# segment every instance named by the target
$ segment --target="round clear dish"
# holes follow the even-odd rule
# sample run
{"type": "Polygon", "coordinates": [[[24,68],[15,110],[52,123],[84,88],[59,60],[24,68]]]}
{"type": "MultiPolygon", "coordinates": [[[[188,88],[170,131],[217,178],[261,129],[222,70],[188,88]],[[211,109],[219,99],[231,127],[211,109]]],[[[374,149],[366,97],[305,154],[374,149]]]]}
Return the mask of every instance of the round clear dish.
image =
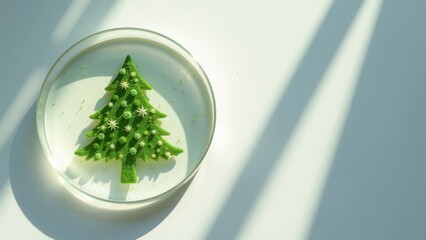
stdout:
{"type": "Polygon", "coordinates": [[[155,202],[168,196],[192,178],[197,171],[211,143],[215,125],[215,103],[212,89],[205,73],[201,67],[185,49],[173,40],[158,33],[143,29],[129,28],[120,28],[102,31],[84,38],[68,49],[54,64],[47,75],[41,90],[37,107],[37,128],[42,147],[49,161],[65,184],[75,195],[99,206],[113,207],[117,208],[144,205],[155,202]],[[146,92],[151,104],[168,115],[160,121],[162,128],[166,129],[172,134],[164,137],[170,143],[183,149],[183,153],[171,159],[155,161],[149,158],[147,162],[137,161],[138,182],[134,184],[121,184],[120,179],[121,160],[114,160],[110,162],[87,160],[74,154],[76,149],[91,142],[84,134],[98,123],[88,117],[106,103],[109,99],[104,89],[119,71],[127,54],[130,54],[141,75],[152,86],[152,90],[146,92]]]}

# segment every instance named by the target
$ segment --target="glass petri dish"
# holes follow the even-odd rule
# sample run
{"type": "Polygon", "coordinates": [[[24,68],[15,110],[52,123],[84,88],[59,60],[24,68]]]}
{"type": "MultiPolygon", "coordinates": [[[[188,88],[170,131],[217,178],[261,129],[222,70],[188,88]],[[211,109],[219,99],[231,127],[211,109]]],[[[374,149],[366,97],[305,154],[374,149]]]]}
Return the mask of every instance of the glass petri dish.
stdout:
{"type": "Polygon", "coordinates": [[[214,132],[216,111],[213,92],[207,76],[201,67],[185,49],[170,38],[152,31],[133,28],[118,28],[99,32],[82,39],[62,54],[52,67],[46,77],[41,90],[37,107],[37,128],[42,147],[49,161],[67,188],[77,196],[98,206],[124,208],[152,203],[164,198],[178,189],[195,175],[210,145],[214,132]],[[183,149],[183,153],[171,159],[155,161],[150,158],[146,163],[141,160],[137,162],[138,181],[134,184],[120,184],[121,161],[115,160],[110,162],[87,160],[74,154],[78,147],[86,145],[92,140],[84,136],[85,132],[95,127],[98,123],[88,117],[109,100],[108,94],[104,89],[117,74],[127,54],[130,54],[140,73],[153,89],[146,92],[151,104],[169,116],[161,120],[161,127],[172,133],[164,137],[168,142],[183,149]]]}

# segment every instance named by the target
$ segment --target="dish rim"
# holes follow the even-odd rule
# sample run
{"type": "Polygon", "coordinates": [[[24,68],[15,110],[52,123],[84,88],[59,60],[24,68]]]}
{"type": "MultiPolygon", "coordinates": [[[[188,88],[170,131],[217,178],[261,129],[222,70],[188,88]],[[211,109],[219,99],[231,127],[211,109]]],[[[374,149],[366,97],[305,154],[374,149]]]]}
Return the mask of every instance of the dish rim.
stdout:
{"type": "MultiPolygon", "coordinates": [[[[121,27],[108,29],[96,32],[83,38],[72,45],[58,57],[48,72],[44,80],[38,95],[36,113],[36,123],[37,131],[42,148],[50,164],[55,170],[66,182],[65,184],[71,185],[73,189],[78,190],[78,192],[97,200],[108,203],[121,204],[125,205],[130,204],[148,204],[165,198],[179,189],[195,176],[199,169],[211,145],[216,127],[216,102],[213,89],[210,81],[204,70],[192,54],[176,41],[160,33],[148,29],[129,27],[121,27]],[[182,55],[195,69],[201,78],[197,81],[202,80],[203,84],[208,92],[211,103],[212,116],[211,118],[212,122],[210,134],[206,147],[201,157],[191,172],[185,176],[185,178],[166,191],[154,196],[137,200],[123,200],[105,199],[85,190],[80,185],[75,182],[63,172],[58,170],[52,163],[54,159],[53,155],[46,137],[46,128],[44,123],[45,115],[46,102],[43,102],[44,96],[47,96],[51,86],[47,87],[49,83],[56,80],[55,76],[51,76],[61,62],[71,51],[87,41],[100,35],[111,33],[112,32],[127,32],[126,38],[132,32],[136,32],[145,34],[144,38],[167,46],[182,55]],[[152,35],[172,44],[173,46],[168,45],[155,39],[147,38],[147,34],[152,35]]],[[[73,59],[86,49],[85,47],[82,51],[78,52],[69,59],[73,59]]],[[[109,39],[104,39],[94,45],[111,40],[109,39]]],[[[134,35],[130,37],[136,37],[140,38],[143,37],[134,35]]],[[[64,65],[65,66],[71,60],[67,60],[64,65]]],[[[113,39],[125,38],[119,36],[113,39]]]]}

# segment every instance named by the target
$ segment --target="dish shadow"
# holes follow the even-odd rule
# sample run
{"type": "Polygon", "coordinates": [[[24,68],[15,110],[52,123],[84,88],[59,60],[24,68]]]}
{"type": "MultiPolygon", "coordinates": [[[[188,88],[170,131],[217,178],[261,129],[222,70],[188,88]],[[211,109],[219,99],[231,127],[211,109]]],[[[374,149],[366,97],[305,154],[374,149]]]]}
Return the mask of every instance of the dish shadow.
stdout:
{"type": "MultiPolygon", "coordinates": [[[[2,33],[0,40],[1,51],[0,62],[2,69],[8,69],[11,71],[2,71],[2,83],[7,83],[7,87],[0,88],[0,122],[2,125],[0,131],[1,138],[0,142],[4,143],[0,148],[0,191],[9,177],[8,173],[9,165],[8,161],[10,154],[10,148],[14,131],[18,124],[14,123],[23,119],[24,112],[20,112],[22,106],[26,107],[24,111],[30,108],[31,104],[23,103],[30,95],[36,96],[36,91],[29,93],[17,103],[17,98],[19,95],[28,84],[28,80],[34,72],[36,66],[41,67],[40,63],[50,62],[53,57],[52,51],[42,52],[52,47],[48,40],[52,30],[63,15],[70,4],[65,2],[50,2],[42,0],[35,2],[14,1],[12,2],[3,2],[0,12],[0,30],[2,33]],[[12,114],[10,124],[6,124],[7,114],[12,114]],[[19,66],[12,64],[15,62],[20,62],[19,66]],[[14,111],[11,111],[11,106],[15,107],[14,111]],[[13,81],[8,81],[5,79],[13,79],[13,81]],[[55,12],[50,10],[55,8],[55,12]]],[[[35,82],[31,86],[39,86],[35,82]]]]}
{"type": "Polygon", "coordinates": [[[7,81],[7,87],[0,89],[0,115],[13,114],[13,121],[17,125],[1,127],[12,129],[1,133],[6,143],[0,151],[0,190],[9,177],[7,172],[10,147],[12,140],[13,133],[26,112],[31,106],[33,98],[28,96],[35,96],[43,79],[32,79],[34,73],[44,72],[66,48],[82,37],[98,29],[102,21],[115,6],[114,0],[107,0],[100,2],[91,1],[79,16],[74,25],[62,30],[70,30],[57,41],[53,42],[52,37],[56,27],[63,19],[69,9],[73,7],[71,2],[50,1],[42,0],[38,1],[15,1],[4,3],[0,9],[0,29],[3,34],[0,38],[0,46],[8,46],[1,49],[0,65],[11,71],[2,71],[2,79],[13,79],[13,81],[7,81]],[[24,110],[19,108],[10,111],[11,106],[25,106],[24,110]],[[37,89],[28,89],[29,86],[37,86],[37,89]],[[29,91],[24,93],[23,89],[29,91]],[[18,65],[14,64],[19,61],[18,65]]]}
{"type": "Polygon", "coordinates": [[[82,202],[65,189],[43,153],[37,134],[35,122],[36,103],[34,104],[25,116],[18,128],[12,143],[10,159],[9,173],[12,190],[19,207],[31,223],[41,231],[54,239],[136,239],[148,233],[165,219],[176,206],[185,192],[189,184],[185,185],[174,194],[154,204],[137,209],[117,211],[97,208],[82,202]]]}

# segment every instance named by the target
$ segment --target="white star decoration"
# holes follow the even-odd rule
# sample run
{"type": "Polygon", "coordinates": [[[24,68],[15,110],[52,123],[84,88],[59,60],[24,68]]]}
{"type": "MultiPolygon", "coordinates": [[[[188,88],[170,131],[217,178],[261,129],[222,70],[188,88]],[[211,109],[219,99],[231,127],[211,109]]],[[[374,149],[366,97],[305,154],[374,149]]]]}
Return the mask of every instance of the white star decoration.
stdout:
{"type": "Polygon", "coordinates": [[[110,107],[110,109],[113,105],[113,103],[112,102],[108,102],[108,107],[110,107]]]}
{"type": "Polygon", "coordinates": [[[146,108],[145,110],[143,106],[137,109],[138,116],[140,116],[144,117],[147,113],[146,108]]]}
{"type": "Polygon", "coordinates": [[[126,90],[127,88],[128,90],[129,85],[127,81],[122,81],[120,84],[120,86],[121,88],[126,90]]]}
{"type": "Polygon", "coordinates": [[[110,119],[107,124],[108,124],[108,126],[111,130],[115,130],[117,127],[117,121],[115,120],[110,119]]]}
{"type": "Polygon", "coordinates": [[[124,129],[126,132],[130,132],[132,129],[133,128],[129,125],[126,125],[124,129]]]}
{"type": "Polygon", "coordinates": [[[145,142],[144,141],[140,141],[139,144],[139,146],[144,147],[145,146],[145,142]]]}

